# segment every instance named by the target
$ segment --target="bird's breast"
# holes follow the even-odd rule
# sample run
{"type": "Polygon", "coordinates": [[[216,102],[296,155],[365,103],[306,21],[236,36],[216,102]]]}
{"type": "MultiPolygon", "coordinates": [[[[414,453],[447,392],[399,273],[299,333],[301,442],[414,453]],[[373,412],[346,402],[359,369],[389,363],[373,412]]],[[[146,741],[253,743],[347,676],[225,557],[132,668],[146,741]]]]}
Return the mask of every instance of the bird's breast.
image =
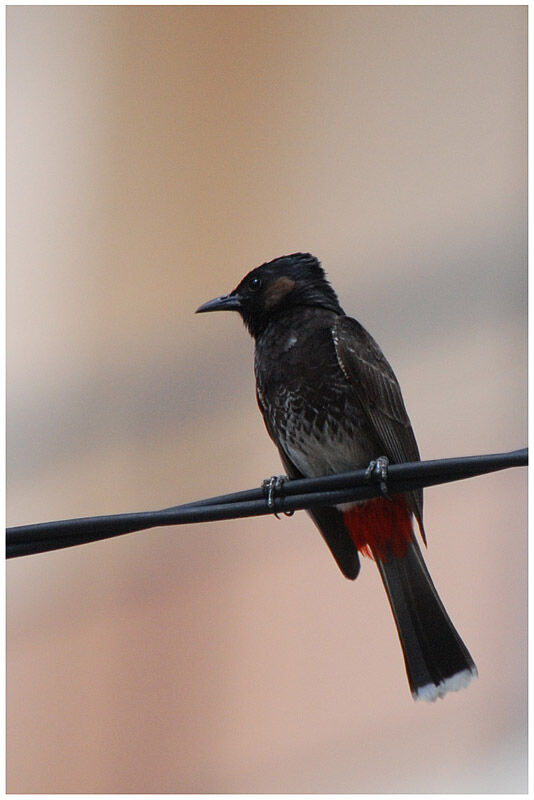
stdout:
{"type": "Polygon", "coordinates": [[[255,366],[259,403],[268,429],[273,439],[302,474],[310,477],[365,467],[376,454],[376,444],[372,439],[362,408],[346,379],[338,363],[330,332],[319,332],[307,339],[294,330],[286,332],[256,351],[255,366]]]}

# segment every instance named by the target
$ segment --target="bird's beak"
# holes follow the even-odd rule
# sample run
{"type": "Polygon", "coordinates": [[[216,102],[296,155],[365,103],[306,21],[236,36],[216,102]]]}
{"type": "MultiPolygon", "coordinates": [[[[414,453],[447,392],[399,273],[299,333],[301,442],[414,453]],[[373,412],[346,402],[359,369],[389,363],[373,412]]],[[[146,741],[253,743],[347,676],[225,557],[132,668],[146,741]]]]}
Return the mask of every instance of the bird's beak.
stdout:
{"type": "Polygon", "coordinates": [[[235,294],[228,294],[213,299],[201,305],[196,311],[196,313],[201,313],[222,310],[230,310],[241,311],[241,301],[239,295],[235,294]]]}

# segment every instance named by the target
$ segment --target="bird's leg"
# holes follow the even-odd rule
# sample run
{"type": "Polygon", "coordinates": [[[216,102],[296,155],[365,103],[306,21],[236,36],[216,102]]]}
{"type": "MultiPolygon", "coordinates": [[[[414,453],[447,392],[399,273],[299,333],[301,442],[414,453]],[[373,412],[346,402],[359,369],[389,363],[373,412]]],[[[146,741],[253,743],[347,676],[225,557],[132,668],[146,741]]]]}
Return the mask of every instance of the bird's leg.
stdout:
{"type": "Polygon", "coordinates": [[[371,460],[365,472],[365,479],[368,481],[378,479],[381,493],[384,498],[391,501],[391,496],[389,495],[387,483],[389,460],[386,456],[380,456],[375,460],[371,460]]]}
{"type": "MultiPolygon", "coordinates": [[[[280,519],[279,515],[275,509],[276,505],[276,495],[281,489],[284,482],[288,479],[286,475],[281,475],[277,476],[271,476],[270,478],[266,478],[262,483],[262,488],[266,496],[266,501],[268,509],[273,513],[277,519],[280,519]]],[[[287,516],[290,516],[295,512],[291,511],[282,512],[287,516]]]]}

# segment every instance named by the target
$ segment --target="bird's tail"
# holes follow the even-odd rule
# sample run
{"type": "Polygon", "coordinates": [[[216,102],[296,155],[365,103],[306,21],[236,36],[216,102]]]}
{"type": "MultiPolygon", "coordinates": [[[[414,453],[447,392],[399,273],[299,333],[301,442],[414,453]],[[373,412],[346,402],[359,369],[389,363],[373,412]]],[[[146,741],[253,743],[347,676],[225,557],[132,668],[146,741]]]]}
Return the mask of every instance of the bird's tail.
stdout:
{"type": "Polygon", "coordinates": [[[452,623],[434,586],[413,533],[411,515],[404,495],[394,495],[392,501],[380,498],[352,507],[344,512],[343,519],[353,541],[362,554],[371,556],[376,561],[392,610],[403,652],[409,684],[414,698],[432,701],[448,692],[466,687],[477,672],[474,662],[452,623]]]}
{"type": "Polygon", "coordinates": [[[434,586],[417,543],[413,539],[402,558],[392,555],[384,559],[376,559],[382,580],[388,596],[402,647],[409,683],[414,699],[434,700],[450,691],[455,691],[466,687],[477,674],[475,664],[449,617],[434,586]]]}

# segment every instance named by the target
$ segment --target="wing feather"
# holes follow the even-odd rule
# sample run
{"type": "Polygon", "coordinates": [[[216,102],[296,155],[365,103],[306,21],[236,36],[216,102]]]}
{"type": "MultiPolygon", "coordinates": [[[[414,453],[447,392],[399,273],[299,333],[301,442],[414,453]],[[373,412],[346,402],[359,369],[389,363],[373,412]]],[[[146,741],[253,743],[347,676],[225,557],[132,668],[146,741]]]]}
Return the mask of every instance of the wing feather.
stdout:
{"type": "MultiPolygon", "coordinates": [[[[365,414],[383,449],[379,455],[386,455],[392,463],[399,463],[420,460],[419,450],[405,406],[399,384],[391,367],[374,339],[356,320],[347,316],[338,316],[332,330],[336,353],[340,367],[358,399],[365,414]]],[[[422,490],[407,494],[410,504],[417,518],[423,539],[425,538],[422,523],[423,499],[422,490]]]]}

